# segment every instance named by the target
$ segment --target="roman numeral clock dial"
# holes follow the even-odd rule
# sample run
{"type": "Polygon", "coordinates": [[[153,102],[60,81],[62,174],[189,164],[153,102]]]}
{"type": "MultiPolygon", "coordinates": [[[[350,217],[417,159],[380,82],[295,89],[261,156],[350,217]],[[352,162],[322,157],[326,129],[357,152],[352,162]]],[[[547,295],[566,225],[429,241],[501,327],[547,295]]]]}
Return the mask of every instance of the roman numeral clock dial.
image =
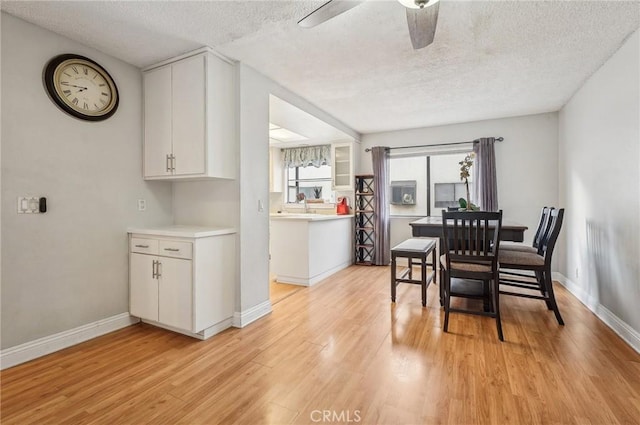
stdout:
{"type": "Polygon", "coordinates": [[[49,96],[56,105],[65,112],[77,118],[92,121],[100,121],[108,118],[114,114],[118,106],[119,99],[117,87],[108,72],[97,63],[85,57],[71,54],[63,54],[55,57],[49,61],[44,70],[44,85],[49,96]]]}

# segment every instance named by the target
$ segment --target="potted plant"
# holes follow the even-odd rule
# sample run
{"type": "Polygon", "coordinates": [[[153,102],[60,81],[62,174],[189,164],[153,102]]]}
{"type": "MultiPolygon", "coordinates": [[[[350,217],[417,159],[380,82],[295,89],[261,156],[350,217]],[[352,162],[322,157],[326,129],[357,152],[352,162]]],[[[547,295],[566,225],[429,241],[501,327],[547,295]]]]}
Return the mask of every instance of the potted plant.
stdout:
{"type": "Polygon", "coordinates": [[[470,169],[473,164],[474,154],[472,151],[471,153],[467,154],[463,160],[459,162],[460,168],[460,178],[465,182],[466,194],[466,198],[459,198],[460,211],[476,211],[480,208],[470,202],[470,193],[468,179],[470,176],[470,169]]]}

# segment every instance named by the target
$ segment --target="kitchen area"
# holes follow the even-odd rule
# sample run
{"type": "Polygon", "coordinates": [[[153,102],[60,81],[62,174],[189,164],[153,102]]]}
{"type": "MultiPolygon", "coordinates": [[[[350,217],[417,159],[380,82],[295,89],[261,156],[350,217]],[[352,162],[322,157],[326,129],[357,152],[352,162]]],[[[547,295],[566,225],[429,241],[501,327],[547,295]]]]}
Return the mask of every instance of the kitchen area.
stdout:
{"type": "Polygon", "coordinates": [[[269,149],[270,154],[269,163],[269,213],[270,291],[272,304],[304,286],[311,286],[353,263],[353,212],[355,148],[356,141],[352,137],[281,99],[271,94],[270,98],[269,149]]]}

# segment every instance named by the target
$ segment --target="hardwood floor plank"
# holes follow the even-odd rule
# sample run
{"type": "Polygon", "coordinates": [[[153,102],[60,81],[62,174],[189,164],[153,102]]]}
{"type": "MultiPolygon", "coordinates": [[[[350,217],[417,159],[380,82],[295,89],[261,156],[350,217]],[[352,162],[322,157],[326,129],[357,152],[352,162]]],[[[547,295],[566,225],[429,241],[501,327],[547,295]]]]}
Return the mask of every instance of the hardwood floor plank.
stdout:
{"type": "Polygon", "coordinates": [[[390,302],[388,267],[352,266],[314,286],[293,291],[275,305],[271,314],[242,329],[229,329],[204,342],[144,324],[132,326],[1,372],[2,424],[234,424],[311,424],[324,415],[335,423],[354,423],[355,416],[364,424],[593,424],[640,423],[640,356],[562,287],[556,286],[557,298],[567,326],[559,326],[552,312],[540,301],[511,297],[501,298],[505,342],[498,341],[494,319],[451,313],[449,333],[442,332],[443,316],[435,284],[428,288],[427,308],[422,307],[419,286],[399,285],[396,304],[390,302]]]}

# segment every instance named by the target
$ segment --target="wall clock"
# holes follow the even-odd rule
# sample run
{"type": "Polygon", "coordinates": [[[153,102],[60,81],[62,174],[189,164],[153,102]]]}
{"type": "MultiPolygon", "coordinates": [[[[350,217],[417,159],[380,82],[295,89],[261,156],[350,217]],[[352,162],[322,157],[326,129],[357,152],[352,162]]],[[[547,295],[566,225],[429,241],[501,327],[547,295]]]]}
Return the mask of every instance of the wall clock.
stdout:
{"type": "Polygon", "coordinates": [[[114,114],[118,107],[119,99],[117,87],[108,72],[96,62],[83,56],[72,54],[64,54],[52,58],[45,67],[43,78],[45,87],[49,96],[58,107],[67,113],[77,118],[90,121],[99,121],[107,119],[114,114]]]}

